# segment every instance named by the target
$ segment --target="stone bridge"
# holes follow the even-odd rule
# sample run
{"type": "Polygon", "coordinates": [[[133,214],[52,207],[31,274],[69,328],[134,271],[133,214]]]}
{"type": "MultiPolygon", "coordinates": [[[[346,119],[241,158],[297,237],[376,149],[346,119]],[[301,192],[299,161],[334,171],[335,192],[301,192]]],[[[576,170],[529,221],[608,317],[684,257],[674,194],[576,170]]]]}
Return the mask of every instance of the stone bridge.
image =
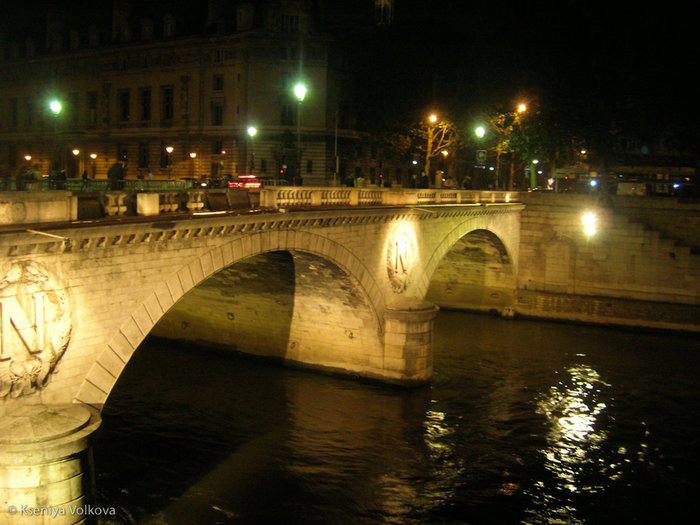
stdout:
{"type": "MultiPolygon", "coordinates": [[[[252,210],[202,210],[160,215],[114,216],[105,220],[61,222],[50,216],[47,222],[17,225],[0,233],[1,273],[0,428],[0,513],[11,505],[59,506],[87,499],[82,472],[90,434],[99,424],[99,413],[126,364],[149,333],[225,347],[334,372],[405,385],[428,383],[432,372],[432,320],[438,308],[424,299],[443,260],[457,258],[477,246],[490,257],[483,263],[489,268],[468,286],[492,303],[490,308],[508,315],[515,297],[521,206],[513,193],[375,190],[371,192],[289,188],[262,193],[259,208],[252,210]]],[[[36,209],[74,213],[75,205],[52,202],[36,209]]]]}

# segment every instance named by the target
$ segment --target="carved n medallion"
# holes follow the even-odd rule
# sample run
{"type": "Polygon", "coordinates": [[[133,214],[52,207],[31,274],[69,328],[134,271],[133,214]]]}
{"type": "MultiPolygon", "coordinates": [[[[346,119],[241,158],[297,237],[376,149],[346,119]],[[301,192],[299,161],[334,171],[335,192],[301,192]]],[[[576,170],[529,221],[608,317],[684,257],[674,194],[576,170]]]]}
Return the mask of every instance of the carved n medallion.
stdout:
{"type": "Polygon", "coordinates": [[[387,248],[387,259],[386,264],[388,275],[392,288],[395,293],[401,293],[406,290],[409,282],[411,271],[417,259],[417,245],[413,232],[402,228],[398,228],[389,236],[387,248]]]}
{"type": "Polygon", "coordinates": [[[67,348],[71,336],[72,326],[68,297],[65,289],[47,269],[35,262],[21,262],[0,267],[0,399],[26,395],[41,389],[46,383],[55,366],[67,348]]]}

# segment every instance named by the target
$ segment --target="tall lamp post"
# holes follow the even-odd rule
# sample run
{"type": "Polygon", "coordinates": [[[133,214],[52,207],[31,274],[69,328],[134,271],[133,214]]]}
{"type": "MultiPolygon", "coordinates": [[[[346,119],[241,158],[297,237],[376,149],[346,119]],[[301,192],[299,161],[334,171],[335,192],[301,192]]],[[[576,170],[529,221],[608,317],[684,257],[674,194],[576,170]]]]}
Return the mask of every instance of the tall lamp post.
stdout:
{"type": "Polygon", "coordinates": [[[253,139],[257,132],[257,128],[251,125],[247,129],[247,134],[248,132],[251,153],[250,154],[250,174],[254,174],[255,164],[255,155],[253,145],[253,139]]]}
{"type": "Polygon", "coordinates": [[[537,165],[539,164],[539,160],[538,159],[534,159],[531,163],[530,174],[530,189],[534,191],[537,187],[537,165]]]}
{"type": "Polygon", "coordinates": [[[59,164],[58,154],[57,137],[57,129],[58,117],[62,110],[62,105],[60,101],[56,99],[54,99],[49,102],[49,108],[53,116],[53,164],[59,164]]]}
{"type": "Polygon", "coordinates": [[[294,88],[294,93],[298,100],[297,117],[297,177],[300,182],[301,180],[301,107],[307,91],[306,86],[302,83],[297,83],[294,88]]]}
{"type": "MultiPolygon", "coordinates": [[[[437,117],[435,114],[431,114],[428,118],[429,123],[428,126],[428,131],[426,153],[425,166],[426,176],[430,181],[430,159],[433,153],[432,148],[433,150],[434,126],[437,121],[437,117]]],[[[439,180],[438,182],[438,177],[436,175],[435,180],[435,187],[439,188],[441,185],[439,180]]]]}

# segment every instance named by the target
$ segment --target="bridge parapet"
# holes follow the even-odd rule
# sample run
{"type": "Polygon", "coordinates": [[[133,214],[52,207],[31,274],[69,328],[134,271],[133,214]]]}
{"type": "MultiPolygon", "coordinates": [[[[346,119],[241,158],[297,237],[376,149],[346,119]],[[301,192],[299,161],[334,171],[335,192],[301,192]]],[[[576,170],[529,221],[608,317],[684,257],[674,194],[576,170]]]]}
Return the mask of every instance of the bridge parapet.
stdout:
{"type": "Polygon", "coordinates": [[[522,200],[518,192],[498,191],[478,191],[447,189],[417,189],[322,187],[268,187],[256,192],[236,188],[226,189],[158,189],[154,191],[106,191],[93,193],[62,191],[30,192],[5,192],[0,194],[0,225],[12,225],[34,223],[67,222],[78,220],[132,215],[145,216],[178,213],[191,213],[204,210],[217,211],[231,211],[259,207],[270,209],[301,208],[408,206],[440,204],[486,204],[517,203],[522,200]]]}
{"type": "Polygon", "coordinates": [[[391,206],[444,204],[520,203],[519,193],[511,191],[477,191],[450,189],[404,189],[382,188],[365,188],[291,187],[269,187],[260,190],[260,205],[264,208],[304,207],[321,206],[391,206]]]}

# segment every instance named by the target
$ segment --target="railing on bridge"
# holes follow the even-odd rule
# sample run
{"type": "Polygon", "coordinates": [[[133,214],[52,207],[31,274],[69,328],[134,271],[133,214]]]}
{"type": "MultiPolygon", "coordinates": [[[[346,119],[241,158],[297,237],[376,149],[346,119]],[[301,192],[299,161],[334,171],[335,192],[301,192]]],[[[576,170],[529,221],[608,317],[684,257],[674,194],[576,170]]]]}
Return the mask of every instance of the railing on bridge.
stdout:
{"type": "Polygon", "coordinates": [[[414,205],[447,204],[473,204],[512,203],[520,201],[518,192],[508,191],[480,191],[445,189],[402,189],[380,188],[357,188],[347,187],[337,188],[315,187],[273,187],[260,190],[260,206],[266,208],[354,206],[391,206],[414,205]]]}
{"type": "Polygon", "coordinates": [[[213,188],[193,187],[191,181],[126,180],[125,189],[116,191],[107,189],[108,180],[68,179],[59,191],[39,191],[30,187],[23,191],[6,192],[0,200],[0,225],[71,221],[120,216],[151,216],[180,213],[247,211],[253,209],[290,209],[389,206],[410,206],[444,204],[496,204],[515,203],[520,201],[518,192],[433,189],[362,188],[344,187],[266,187],[256,190],[237,188],[213,188]]]}
{"type": "MultiPolygon", "coordinates": [[[[39,180],[19,180],[15,178],[0,179],[0,191],[40,191],[63,190],[74,192],[99,192],[110,191],[110,183],[109,179],[72,178],[53,180],[46,178],[39,180]]],[[[188,179],[170,180],[129,179],[121,181],[124,191],[148,191],[181,190],[189,189],[194,187],[194,182],[188,179]]]]}

